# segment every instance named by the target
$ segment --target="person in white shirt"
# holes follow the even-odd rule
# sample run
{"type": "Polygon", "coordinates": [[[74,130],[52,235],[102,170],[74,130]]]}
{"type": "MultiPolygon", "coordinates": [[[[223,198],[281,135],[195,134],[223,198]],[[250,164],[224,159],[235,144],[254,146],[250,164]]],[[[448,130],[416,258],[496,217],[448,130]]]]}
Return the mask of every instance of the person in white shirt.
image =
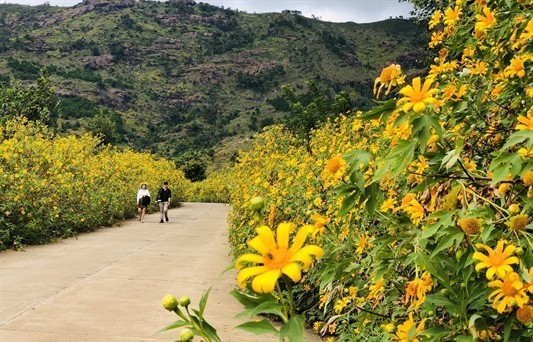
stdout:
{"type": "Polygon", "coordinates": [[[141,187],[138,191],[137,196],[137,205],[139,213],[140,214],[139,221],[144,222],[144,218],[146,211],[147,206],[150,204],[150,199],[151,201],[150,194],[147,184],[142,182],[141,187]]]}

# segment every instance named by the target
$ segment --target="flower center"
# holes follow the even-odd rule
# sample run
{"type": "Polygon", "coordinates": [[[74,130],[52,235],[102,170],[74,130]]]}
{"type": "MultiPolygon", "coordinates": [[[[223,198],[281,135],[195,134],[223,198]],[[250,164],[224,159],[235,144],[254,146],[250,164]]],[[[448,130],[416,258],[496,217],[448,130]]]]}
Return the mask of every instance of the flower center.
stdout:
{"type": "Polygon", "coordinates": [[[411,101],[415,103],[422,102],[425,98],[425,93],[421,92],[415,92],[411,97],[411,101]]]}
{"type": "Polygon", "coordinates": [[[518,290],[515,289],[512,285],[513,282],[505,281],[504,280],[502,287],[502,293],[506,296],[510,297],[514,297],[517,293],[518,295],[518,290]]]}
{"type": "Polygon", "coordinates": [[[291,254],[289,250],[285,248],[278,248],[273,250],[272,250],[264,256],[264,265],[269,269],[280,269],[288,264],[291,257],[291,254]]]}
{"type": "Polygon", "coordinates": [[[502,256],[499,254],[495,254],[491,256],[490,260],[493,266],[500,266],[503,260],[502,261],[502,256]]]}

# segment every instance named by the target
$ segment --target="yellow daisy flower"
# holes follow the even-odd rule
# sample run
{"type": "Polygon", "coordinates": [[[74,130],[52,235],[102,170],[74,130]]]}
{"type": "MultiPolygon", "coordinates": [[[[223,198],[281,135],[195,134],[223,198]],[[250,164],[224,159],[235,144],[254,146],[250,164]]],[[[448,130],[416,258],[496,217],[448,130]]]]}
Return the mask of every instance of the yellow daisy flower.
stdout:
{"type": "Polygon", "coordinates": [[[253,278],[252,285],[253,290],[258,293],[269,293],[273,292],[277,281],[283,274],[287,275],[292,281],[298,282],[301,278],[301,271],[306,269],[310,266],[314,259],[323,256],[323,250],[319,246],[313,245],[303,246],[308,236],[315,228],[310,225],[305,225],[298,231],[294,239],[292,246],[289,246],[289,236],[294,227],[294,223],[282,223],[278,225],[275,237],[273,232],[269,227],[265,226],[258,227],[256,231],[258,235],[252,239],[248,241],[248,246],[260,253],[260,255],[248,253],[239,257],[235,263],[235,267],[240,270],[237,277],[237,281],[241,287],[245,287],[248,279],[253,278]],[[250,263],[259,265],[242,268],[244,265],[250,263]]]}
{"type": "Polygon", "coordinates": [[[484,15],[480,14],[476,15],[476,17],[477,21],[475,25],[475,29],[480,31],[484,31],[489,28],[495,25],[496,23],[496,18],[494,17],[494,13],[492,13],[488,7],[484,7],[483,10],[484,15]]]}
{"type": "Polygon", "coordinates": [[[488,286],[497,288],[488,297],[489,301],[494,296],[492,307],[498,311],[498,313],[503,313],[508,307],[511,308],[516,304],[517,306],[521,307],[528,302],[529,298],[526,292],[526,290],[519,276],[516,272],[512,272],[505,275],[502,280],[497,280],[489,282],[488,286]]]}
{"type": "Polygon", "coordinates": [[[427,104],[436,102],[433,96],[437,91],[436,89],[430,89],[433,82],[433,78],[426,78],[422,86],[420,77],[415,77],[412,82],[412,86],[408,85],[399,91],[404,97],[399,100],[397,104],[402,106],[402,110],[406,112],[412,108],[416,113],[420,112],[424,110],[427,104]]]}
{"type": "Polygon", "coordinates": [[[518,130],[533,130],[533,113],[530,115],[528,112],[527,117],[525,116],[519,115],[517,120],[521,123],[517,124],[515,128],[518,130]]]}
{"type": "Polygon", "coordinates": [[[377,98],[379,97],[381,90],[387,85],[387,89],[385,95],[389,94],[392,86],[403,83],[405,76],[402,76],[401,66],[396,64],[392,64],[383,69],[379,77],[375,79],[373,91],[377,98]],[[377,88],[378,83],[382,84],[377,88]]]}
{"type": "Polygon", "coordinates": [[[524,62],[526,61],[519,56],[515,56],[517,57],[512,58],[511,63],[504,71],[505,76],[509,77],[513,77],[515,76],[519,78],[521,78],[525,76],[525,67],[524,62]]]}
{"type": "Polygon", "coordinates": [[[425,317],[416,327],[413,317],[412,311],[409,315],[409,319],[402,324],[398,326],[396,334],[392,337],[393,339],[402,342],[420,342],[418,336],[420,336],[424,329],[424,326],[427,319],[425,317]]]}
{"type": "Polygon", "coordinates": [[[444,20],[444,24],[448,26],[455,24],[458,21],[461,14],[461,10],[460,10],[459,6],[455,6],[454,10],[450,7],[448,7],[445,11],[444,20]]]}
{"type": "Polygon", "coordinates": [[[475,252],[472,259],[482,261],[476,265],[475,269],[478,271],[484,268],[488,268],[486,275],[487,279],[491,279],[496,274],[498,278],[503,278],[508,273],[513,271],[511,264],[518,264],[519,261],[517,257],[511,255],[515,252],[516,247],[512,245],[508,245],[504,250],[505,241],[500,240],[494,250],[486,245],[481,244],[480,247],[485,249],[488,253],[488,256],[480,252],[475,252]]]}

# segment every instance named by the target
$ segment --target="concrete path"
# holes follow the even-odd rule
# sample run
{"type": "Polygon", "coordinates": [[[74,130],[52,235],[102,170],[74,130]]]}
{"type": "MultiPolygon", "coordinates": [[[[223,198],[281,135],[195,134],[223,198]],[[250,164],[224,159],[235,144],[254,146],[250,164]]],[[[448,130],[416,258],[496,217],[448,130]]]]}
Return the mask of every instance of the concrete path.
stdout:
{"type": "MultiPolygon", "coordinates": [[[[106,228],[89,234],[80,235],[77,239],[67,239],[51,245],[29,247],[23,252],[5,251],[0,254],[0,342],[77,342],[174,341],[178,339],[179,329],[155,335],[157,331],[175,320],[176,316],[161,307],[161,298],[168,293],[178,296],[187,295],[191,297],[193,308],[197,308],[199,298],[209,287],[213,286],[206,308],[206,318],[217,329],[223,342],[268,342],[277,340],[266,335],[257,336],[232,328],[241,322],[233,317],[242,310],[241,305],[229,295],[235,284],[235,272],[220,273],[230,264],[226,217],[229,206],[221,204],[184,203],[182,207],[169,210],[170,223],[160,224],[158,214],[147,215],[145,224],[134,220],[125,222],[121,227],[106,228]]],[[[309,334],[305,341],[320,341],[316,336],[309,334]]]]}

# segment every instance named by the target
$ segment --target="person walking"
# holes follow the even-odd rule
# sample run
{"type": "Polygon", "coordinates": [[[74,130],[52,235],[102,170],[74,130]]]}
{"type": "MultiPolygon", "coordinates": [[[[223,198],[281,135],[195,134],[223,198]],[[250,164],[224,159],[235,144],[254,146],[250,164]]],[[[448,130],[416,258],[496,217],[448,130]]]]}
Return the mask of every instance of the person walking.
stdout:
{"type": "Polygon", "coordinates": [[[161,215],[160,223],[164,223],[164,220],[169,221],[168,214],[168,210],[170,205],[171,195],[171,191],[168,187],[168,182],[164,181],[163,185],[159,190],[156,199],[156,200],[159,204],[160,211],[161,215]]]}
{"type": "Polygon", "coordinates": [[[139,213],[139,221],[144,222],[144,218],[146,211],[146,209],[150,203],[151,198],[150,195],[147,184],[146,183],[142,183],[140,188],[137,193],[137,205],[139,213]]]}

